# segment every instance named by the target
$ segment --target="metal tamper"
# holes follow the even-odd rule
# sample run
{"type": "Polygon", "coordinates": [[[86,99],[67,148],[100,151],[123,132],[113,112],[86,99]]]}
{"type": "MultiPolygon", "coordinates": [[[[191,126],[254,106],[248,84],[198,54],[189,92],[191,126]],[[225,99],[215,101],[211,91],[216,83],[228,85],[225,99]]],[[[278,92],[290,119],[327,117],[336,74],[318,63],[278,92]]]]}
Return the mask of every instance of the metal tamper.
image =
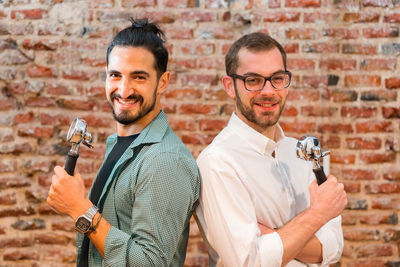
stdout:
{"type": "Polygon", "coordinates": [[[88,147],[93,149],[92,142],[92,136],[87,130],[87,125],[85,121],[76,117],[72,122],[69,129],[66,141],[72,143],[72,146],[70,150],[67,155],[67,159],[65,165],[65,169],[70,176],[74,175],[74,171],[79,154],[79,146],[81,142],[88,147]]]}
{"type": "Polygon", "coordinates": [[[310,135],[306,135],[301,137],[298,141],[296,148],[296,152],[298,157],[308,161],[312,161],[314,166],[313,171],[317,179],[318,186],[327,180],[327,179],[322,167],[319,161],[325,156],[329,155],[331,151],[322,151],[319,140],[315,137],[310,135]]]}

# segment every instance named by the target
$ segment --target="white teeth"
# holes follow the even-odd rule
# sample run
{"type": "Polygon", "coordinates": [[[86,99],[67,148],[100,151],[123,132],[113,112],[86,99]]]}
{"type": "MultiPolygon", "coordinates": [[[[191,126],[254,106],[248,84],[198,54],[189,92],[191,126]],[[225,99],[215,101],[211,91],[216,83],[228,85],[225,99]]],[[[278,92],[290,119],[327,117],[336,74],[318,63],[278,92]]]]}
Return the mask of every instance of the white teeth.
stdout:
{"type": "Polygon", "coordinates": [[[263,107],[270,107],[274,105],[275,104],[257,104],[263,107]]]}
{"type": "Polygon", "coordinates": [[[119,98],[118,97],[118,101],[122,104],[125,104],[130,105],[128,104],[133,104],[137,101],[135,100],[126,100],[119,98]]]}

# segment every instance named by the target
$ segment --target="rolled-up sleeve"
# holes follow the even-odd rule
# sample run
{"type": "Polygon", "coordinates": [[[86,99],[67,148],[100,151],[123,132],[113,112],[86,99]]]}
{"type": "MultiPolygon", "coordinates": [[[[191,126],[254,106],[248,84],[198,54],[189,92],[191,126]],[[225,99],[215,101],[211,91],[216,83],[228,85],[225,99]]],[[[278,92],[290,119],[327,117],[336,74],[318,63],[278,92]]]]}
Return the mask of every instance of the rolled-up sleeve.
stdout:
{"type": "Polygon", "coordinates": [[[320,266],[329,266],[329,264],[339,261],[343,250],[343,243],[344,245],[341,223],[341,215],[332,219],[316,232],[316,236],[322,244],[322,252],[323,260],[320,266]]]}
{"type": "Polygon", "coordinates": [[[132,195],[133,205],[126,209],[132,209],[132,214],[129,232],[113,227],[110,230],[106,238],[104,262],[105,266],[169,266],[181,242],[187,238],[188,225],[194,204],[198,197],[198,191],[200,183],[197,167],[194,163],[174,153],[161,153],[146,160],[139,173],[137,182],[133,186],[132,195]]]}

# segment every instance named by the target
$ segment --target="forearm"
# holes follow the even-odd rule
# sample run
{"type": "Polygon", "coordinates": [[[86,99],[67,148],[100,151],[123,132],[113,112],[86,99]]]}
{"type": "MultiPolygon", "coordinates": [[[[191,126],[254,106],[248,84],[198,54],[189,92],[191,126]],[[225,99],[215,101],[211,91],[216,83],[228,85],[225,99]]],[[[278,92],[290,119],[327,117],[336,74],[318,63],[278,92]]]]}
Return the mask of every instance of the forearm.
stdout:
{"type": "MultiPolygon", "coordinates": [[[[283,249],[282,266],[286,265],[290,261],[295,258],[301,253],[303,249],[314,237],[315,232],[323,226],[324,220],[315,215],[309,208],[298,215],[291,221],[283,227],[277,231],[282,241],[283,245],[283,249]]],[[[314,241],[312,241],[311,245],[310,243],[311,248],[315,246],[314,241]]]]}
{"type": "MultiPolygon", "coordinates": [[[[104,255],[105,245],[106,239],[111,226],[107,221],[105,218],[101,217],[101,218],[95,230],[88,235],[88,236],[93,244],[94,244],[98,251],[104,259],[104,255]]],[[[93,222],[97,222],[98,219],[100,215],[99,211],[95,216],[93,220],[93,222]]]]}
{"type": "Polygon", "coordinates": [[[309,263],[318,263],[322,262],[322,245],[318,238],[314,235],[311,239],[301,251],[294,258],[302,262],[309,263]]]}

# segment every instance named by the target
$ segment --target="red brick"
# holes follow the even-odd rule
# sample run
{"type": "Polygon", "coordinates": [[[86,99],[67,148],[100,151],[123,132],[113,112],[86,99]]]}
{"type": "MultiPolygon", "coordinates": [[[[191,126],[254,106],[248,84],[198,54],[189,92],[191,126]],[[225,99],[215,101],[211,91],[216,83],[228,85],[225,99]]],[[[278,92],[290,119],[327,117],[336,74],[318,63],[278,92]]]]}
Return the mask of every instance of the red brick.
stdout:
{"type": "Polygon", "coordinates": [[[48,78],[54,77],[56,76],[51,68],[43,66],[40,66],[36,64],[32,64],[34,65],[29,65],[27,68],[27,73],[29,77],[30,77],[39,78],[37,77],[48,78]]]}
{"type": "Polygon", "coordinates": [[[287,65],[288,69],[295,70],[314,70],[315,68],[315,61],[310,59],[288,59],[287,61],[287,65]]]}
{"type": "Polygon", "coordinates": [[[320,76],[310,76],[304,75],[303,78],[303,83],[302,85],[306,87],[314,87],[312,88],[324,87],[328,85],[328,78],[326,75],[320,76]]]}
{"type": "Polygon", "coordinates": [[[298,112],[296,108],[295,107],[286,105],[282,113],[282,116],[287,117],[296,117],[298,114],[298,112]]]}
{"type": "Polygon", "coordinates": [[[53,135],[53,128],[47,127],[38,127],[27,126],[23,127],[19,127],[17,131],[18,135],[18,136],[27,137],[46,138],[51,138],[53,135]]]}
{"type": "Polygon", "coordinates": [[[382,107],[382,113],[383,117],[387,119],[400,118],[400,108],[388,107],[382,107]]]}
{"type": "Polygon", "coordinates": [[[369,259],[365,259],[367,260],[359,260],[353,261],[346,263],[346,267],[387,267],[386,262],[385,260],[369,259]]]}
{"type": "Polygon", "coordinates": [[[351,124],[337,124],[332,123],[328,124],[323,124],[319,125],[318,130],[319,132],[324,133],[353,133],[353,128],[351,124]]]}
{"type": "Polygon", "coordinates": [[[365,224],[371,225],[388,224],[397,224],[397,217],[396,213],[391,213],[393,212],[388,213],[384,213],[380,212],[380,213],[375,212],[372,212],[368,213],[364,213],[359,215],[359,217],[360,223],[365,224]]]}
{"type": "Polygon", "coordinates": [[[391,132],[393,131],[392,126],[392,122],[388,121],[371,121],[369,122],[358,123],[354,126],[356,127],[356,132],[358,133],[362,133],[381,132],[391,132]]]}
{"type": "Polygon", "coordinates": [[[378,178],[377,172],[375,170],[361,169],[343,169],[342,174],[342,178],[348,180],[373,180],[378,178]]]}
{"type": "Polygon", "coordinates": [[[54,95],[71,95],[72,93],[70,89],[70,88],[67,87],[62,85],[56,84],[48,84],[46,89],[49,94],[54,95]]]}
{"type": "Polygon", "coordinates": [[[122,2],[121,4],[123,8],[132,8],[145,7],[149,7],[156,6],[156,0],[122,0],[122,2]]]}
{"type": "Polygon", "coordinates": [[[297,43],[292,43],[288,44],[283,44],[283,47],[285,51],[287,54],[294,53],[298,53],[299,51],[299,44],[297,43]]]}
{"type": "Polygon", "coordinates": [[[227,122],[226,120],[216,120],[208,119],[204,119],[199,121],[199,127],[201,131],[220,131],[226,126],[227,122]]]}
{"type": "Polygon", "coordinates": [[[289,90],[289,93],[287,99],[289,101],[318,101],[320,98],[320,93],[318,92],[313,91],[309,90],[289,90]]]}
{"type": "Polygon", "coordinates": [[[333,29],[326,29],[324,33],[325,36],[334,38],[345,39],[356,39],[360,36],[359,35],[358,29],[350,29],[340,28],[337,28],[333,29]]]}
{"type": "Polygon", "coordinates": [[[349,23],[364,23],[379,22],[379,17],[380,17],[379,13],[371,13],[365,12],[362,12],[358,13],[345,13],[343,17],[343,21],[349,23]]]}
{"type": "Polygon", "coordinates": [[[5,18],[7,15],[4,11],[0,11],[0,18],[5,18]]]}
{"type": "Polygon", "coordinates": [[[211,43],[198,43],[194,44],[190,42],[189,43],[185,43],[181,45],[181,50],[183,54],[196,55],[211,55],[215,53],[215,44],[211,43]]]}
{"type": "Polygon", "coordinates": [[[395,70],[397,64],[397,60],[395,59],[372,59],[368,60],[362,60],[361,63],[361,70],[367,71],[376,70],[395,70]]]}
{"type": "Polygon", "coordinates": [[[378,183],[380,184],[374,183],[370,183],[365,186],[366,193],[371,194],[383,193],[388,194],[396,193],[400,193],[400,183],[378,183]]]}
{"type": "Polygon", "coordinates": [[[202,104],[182,104],[179,109],[179,112],[183,114],[209,114],[207,115],[216,114],[218,109],[217,105],[202,104]]]}
{"type": "Polygon", "coordinates": [[[300,13],[298,12],[268,12],[264,14],[263,22],[295,22],[299,21],[300,15],[300,13]]]}
{"type": "Polygon", "coordinates": [[[384,153],[374,153],[362,154],[360,155],[360,159],[364,162],[368,164],[372,163],[376,163],[393,162],[396,160],[396,157],[394,152],[386,152],[384,153]]]}
{"type": "Polygon", "coordinates": [[[332,21],[334,19],[334,15],[329,13],[315,12],[311,12],[313,13],[304,13],[303,17],[303,21],[306,23],[328,23],[332,21]]]}
{"type": "Polygon", "coordinates": [[[307,44],[303,45],[302,50],[303,52],[310,53],[338,53],[339,51],[339,44],[325,43],[315,43],[311,44],[307,44]]]}
{"type": "Polygon", "coordinates": [[[355,225],[357,222],[357,216],[355,214],[343,213],[342,214],[342,225],[355,225]]]}
{"type": "Polygon", "coordinates": [[[209,74],[186,74],[181,76],[181,83],[188,86],[189,85],[197,86],[200,84],[215,85],[217,84],[219,80],[217,76],[214,74],[215,75],[209,74]]]}
{"type": "Polygon", "coordinates": [[[40,244],[60,245],[64,245],[68,244],[71,239],[70,237],[64,234],[48,233],[38,233],[33,236],[33,238],[35,243],[40,244]]]}
{"type": "Polygon", "coordinates": [[[355,138],[346,138],[346,140],[347,148],[352,149],[358,149],[356,150],[363,149],[378,149],[381,147],[382,143],[381,139],[377,138],[364,138],[359,137],[355,138]]]}
{"type": "Polygon", "coordinates": [[[391,77],[386,79],[385,80],[385,87],[388,89],[395,89],[400,88],[400,77],[391,77]]]}
{"type": "Polygon", "coordinates": [[[62,75],[64,79],[77,80],[84,81],[88,80],[92,80],[96,78],[97,77],[97,73],[93,72],[87,72],[87,71],[71,69],[72,70],[64,70],[62,73],[62,75]]]}
{"type": "Polygon", "coordinates": [[[74,232],[75,226],[74,222],[70,220],[65,220],[61,221],[56,221],[51,223],[51,229],[54,231],[60,230],[61,231],[70,232],[74,232]]]}
{"type": "Polygon", "coordinates": [[[171,28],[173,29],[169,29],[166,33],[167,35],[170,39],[183,40],[185,39],[188,40],[192,39],[194,35],[193,30],[194,29],[182,28],[171,28]]]}
{"type": "MultiPolygon", "coordinates": [[[[17,203],[16,201],[16,197],[15,192],[10,192],[12,193],[1,193],[0,196],[0,205],[13,205],[17,203]]],[[[0,246],[2,246],[2,240],[0,240],[0,246]]]]}
{"type": "Polygon", "coordinates": [[[392,248],[391,245],[383,244],[370,244],[366,245],[362,245],[356,248],[356,250],[357,258],[370,257],[388,256],[392,256],[393,254],[392,248]]]}
{"type": "Polygon", "coordinates": [[[42,50],[53,51],[57,49],[58,47],[58,41],[56,40],[48,40],[44,39],[38,40],[25,39],[22,44],[25,49],[42,50]]]}
{"type": "MultiPolygon", "coordinates": [[[[207,12],[191,11],[181,12],[181,19],[182,21],[199,22],[211,22],[216,20],[217,18],[217,14],[213,12],[207,12]]],[[[170,2],[174,2],[174,0],[170,0],[170,2]]],[[[185,2],[189,2],[187,1],[185,0],[185,2]]]]}
{"type": "Polygon", "coordinates": [[[212,70],[219,70],[224,71],[225,69],[225,62],[224,58],[220,57],[208,57],[204,58],[200,58],[199,61],[199,68],[207,69],[212,70]]]}
{"type": "Polygon", "coordinates": [[[53,114],[51,115],[46,113],[42,113],[40,116],[40,121],[42,125],[46,125],[65,126],[69,126],[72,121],[73,118],[69,115],[65,114],[53,114]]]}
{"type": "Polygon", "coordinates": [[[322,107],[319,105],[317,106],[306,106],[301,108],[301,114],[306,116],[321,117],[329,117],[333,115],[337,110],[337,108],[333,107],[322,107]]]}
{"type": "Polygon", "coordinates": [[[396,101],[397,99],[397,92],[393,91],[389,91],[385,89],[383,90],[378,90],[364,91],[361,93],[360,100],[365,101],[383,101],[387,102],[392,101],[396,101]]]}
{"type": "Polygon", "coordinates": [[[399,23],[400,21],[400,13],[391,13],[389,14],[385,14],[384,18],[384,22],[395,23],[399,23]]]}
{"type": "Polygon", "coordinates": [[[91,87],[86,90],[86,92],[87,96],[102,97],[104,97],[105,100],[105,88],[103,87],[91,87]]]}
{"type": "Polygon", "coordinates": [[[169,120],[169,123],[171,127],[174,131],[194,131],[197,129],[197,125],[194,121],[182,120],[169,120]]]}
{"type": "Polygon", "coordinates": [[[393,7],[394,2],[391,0],[363,0],[362,3],[364,7],[393,7]]]}
{"type": "Polygon", "coordinates": [[[13,261],[32,260],[38,260],[39,258],[39,253],[35,250],[29,249],[31,250],[25,250],[23,251],[20,249],[17,250],[9,251],[4,252],[3,257],[4,260],[7,261],[13,261]]]}
{"type": "Polygon", "coordinates": [[[345,78],[345,85],[346,87],[363,86],[371,87],[374,86],[379,87],[381,84],[381,76],[377,75],[346,75],[345,78]]]}
{"type": "Polygon", "coordinates": [[[1,144],[0,147],[0,154],[11,154],[18,155],[22,153],[27,153],[32,151],[32,148],[29,142],[19,143],[14,142],[10,144],[1,144]]]}
{"type": "Polygon", "coordinates": [[[93,0],[88,2],[89,6],[89,8],[97,8],[110,8],[114,6],[114,0],[93,0]]]}
{"type": "Polygon", "coordinates": [[[102,67],[106,66],[106,58],[102,56],[98,57],[88,56],[82,58],[84,64],[88,66],[95,67],[102,67]]]}
{"type": "Polygon", "coordinates": [[[347,59],[349,60],[343,59],[327,59],[325,60],[321,60],[320,62],[320,66],[319,66],[321,70],[355,70],[356,68],[356,62],[355,60],[347,59]]]}
{"type": "Polygon", "coordinates": [[[355,155],[343,155],[342,153],[340,154],[331,153],[331,163],[346,164],[354,164],[355,162],[355,155]]]}
{"type": "Polygon", "coordinates": [[[110,116],[106,117],[102,116],[90,115],[85,115],[87,116],[82,116],[82,119],[86,121],[87,122],[87,126],[92,127],[109,127],[114,125],[114,119],[110,116]]]}
{"type": "Polygon", "coordinates": [[[375,240],[375,241],[380,239],[380,236],[379,231],[375,230],[365,229],[344,229],[343,232],[344,238],[345,240],[354,241],[371,241],[375,240]]]}
{"type": "Polygon", "coordinates": [[[383,38],[398,37],[399,35],[399,28],[395,27],[378,27],[374,26],[376,27],[363,29],[363,36],[367,38],[383,38]]]}
{"type": "Polygon", "coordinates": [[[400,208],[400,197],[398,196],[382,196],[378,197],[374,197],[372,200],[372,208],[377,209],[395,209],[399,210],[400,208]]]}
{"type": "Polygon", "coordinates": [[[28,9],[24,10],[12,10],[11,13],[11,18],[14,19],[39,19],[46,18],[48,14],[47,10],[41,9],[28,9]]]}
{"type": "Polygon", "coordinates": [[[189,135],[185,134],[180,137],[183,142],[183,143],[187,144],[196,145],[207,145],[211,143],[214,138],[215,138],[216,134],[193,134],[189,135]]]}
{"type": "Polygon", "coordinates": [[[40,96],[36,97],[31,97],[26,100],[25,103],[26,106],[35,107],[50,107],[55,106],[55,100],[52,98],[51,98],[40,96]]]}
{"type": "Polygon", "coordinates": [[[287,39],[312,40],[317,39],[320,37],[320,33],[318,30],[310,28],[290,28],[285,31],[285,35],[287,39]]]}
{"type": "Polygon", "coordinates": [[[26,206],[24,207],[18,207],[4,208],[0,209],[0,218],[3,217],[10,217],[23,216],[27,216],[35,214],[35,210],[31,207],[30,206],[26,206]]]}
{"type": "Polygon", "coordinates": [[[356,182],[343,182],[344,186],[344,191],[345,189],[346,193],[360,193],[360,189],[361,187],[360,183],[356,182]]]}
{"type": "Polygon", "coordinates": [[[3,110],[10,110],[15,108],[15,100],[11,98],[6,99],[2,98],[1,100],[0,98],[0,111],[3,110]]]}
{"type": "Polygon", "coordinates": [[[51,261],[61,263],[75,263],[76,259],[76,252],[75,250],[67,249],[62,247],[54,246],[53,246],[43,251],[43,261],[51,261]]]}
{"type": "Polygon", "coordinates": [[[353,118],[368,118],[375,117],[377,114],[377,108],[373,107],[342,107],[341,110],[341,115],[342,117],[353,118]]]}
{"type": "Polygon", "coordinates": [[[166,98],[172,98],[180,100],[189,99],[200,99],[202,95],[202,94],[201,90],[199,90],[188,88],[183,88],[185,89],[168,90],[166,94],[165,95],[166,98]]]}
{"type": "Polygon", "coordinates": [[[280,122],[280,124],[282,128],[285,132],[303,133],[307,133],[312,132],[315,127],[315,123],[303,122],[296,121],[294,122],[280,122]]]}
{"type": "Polygon", "coordinates": [[[395,241],[399,241],[400,239],[400,230],[394,229],[389,229],[384,231],[383,237],[386,242],[395,241]]]}
{"type": "Polygon", "coordinates": [[[195,69],[197,64],[197,60],[195,59],[179,58],[174,59],[170,60],[169,64],[169,68],[174,70],[177,71],[181,71],[195,69]]]}
{"type": "Polygon", "coordinates": [[[57,99],[57,104],[61,107],[69,109],[81,110],[85,110],[90,111],[88,110],[93,110],[97,109],[98,105],[97,105],[96,101],[91,100],[87,100],[69,99],[59,99],[58,101],[57,99]]]}
{"type": "Polygon", "coordinates": [[[385,168],[384,171],[384,179],[391,180],[400,180],[400,168],[395,168],[391,167],[393,168],[385,168]]]}
{"type": "Polygon", "coordinates": [[[369,55],[373,55],[377,54],[377,49],[376,45],[366,44],[343,44],[342,47],[342,53],[347,54],[354,54],[369,55]]]}
{"type": "Polygon", "coordinates": [[[308,8],[313,7],[311,8],[321,7],[321,0],[286,0],[285,2],[285,6],[288,7],[303,7],[308,8]]]}

